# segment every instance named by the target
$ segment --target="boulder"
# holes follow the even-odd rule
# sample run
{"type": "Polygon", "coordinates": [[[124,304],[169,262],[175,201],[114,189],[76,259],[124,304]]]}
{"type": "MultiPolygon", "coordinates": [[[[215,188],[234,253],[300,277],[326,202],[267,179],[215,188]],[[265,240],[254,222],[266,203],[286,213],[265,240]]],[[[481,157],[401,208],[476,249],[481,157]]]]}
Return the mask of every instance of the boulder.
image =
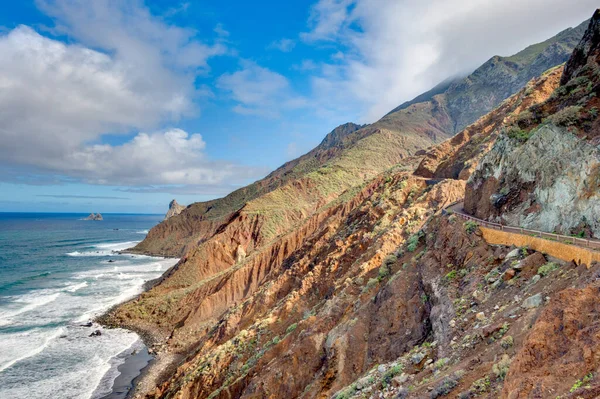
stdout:
{"type": "Polygon", "coordinates": [[[536,308],[543,304],[543,298],[540,292],[537,294],[532,296],[523,301],[521,307],[527,309],[531,309],[536,308]]]}
{"type": "Polygon", "coordinates": [[[519,262],[519,264],[514,266],[514,268],[520,271],[520,275],[524,278],[528,279],[535,275],[539,267],[547,263],[547,261],[543,254],[535,252],[519,262]]]}

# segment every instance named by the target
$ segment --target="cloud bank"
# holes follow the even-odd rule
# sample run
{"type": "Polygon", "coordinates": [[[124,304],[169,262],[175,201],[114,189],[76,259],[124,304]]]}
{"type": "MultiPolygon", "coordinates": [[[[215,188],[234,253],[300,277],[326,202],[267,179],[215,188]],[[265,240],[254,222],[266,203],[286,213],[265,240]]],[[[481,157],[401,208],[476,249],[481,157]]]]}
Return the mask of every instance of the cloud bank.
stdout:
{"type": "Polygon", "coordinates": [[[205,152],[205,144],[200,134],[191,134],[179,129],[160,129],[159,126],[173,124],[181,119],[199,113],[195,102],[204,92],[195,87],[195,78],[208,70],[208,59],[225,54],[230,50],[219,40],[224,31],[219,26],[212,41],[201,41],[194,31],[167,24],[150,13],[141,2],[57,0],[37,2],[40,8],[55,19],[56,25],[50,32],[71,38],[69,44],[44,36],[27,26],[22,25],[0,35],[0,164],[5,166],[0,179],[39,183],[46,174],[49,184],[56,183],[56,175],[89,183],[119,185],[171,184],[216,184],[235,175],[241,178],[248,176],[248,170],[229,163],[210,161],[205,152]],[[117,140],[121,145],[101,144],[106,133],[134,138],[117,140]]]}
{"type": "Polygon", "coordinates": [[[429,89],[447,77],[471,71],[494,55],[510,55],[533,43],[545,40],[567,27],[577,25],[591,16],[598,3],[592,0],[575,0],[567,2],[560,0],[426,0],[319,0],[312,8],[307,23],[309,30],[300,34],[301,39],[309,45],[330,46],[341,49],[333,61],[324,65],[320,73],[313,76],[314,97],[330,99],[323,106],[338,111],[348,109],[363,111],[360,122],[372,122],[399,104],[429,89]]]}

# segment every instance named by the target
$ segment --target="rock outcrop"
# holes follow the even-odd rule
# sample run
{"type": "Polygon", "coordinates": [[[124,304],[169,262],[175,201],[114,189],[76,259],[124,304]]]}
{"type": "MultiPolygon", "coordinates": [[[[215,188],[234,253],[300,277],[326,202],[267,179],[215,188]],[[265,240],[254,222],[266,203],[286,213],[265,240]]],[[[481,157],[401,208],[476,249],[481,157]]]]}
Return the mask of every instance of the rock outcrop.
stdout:
{"type": "Polygon", "coordinates": [[[185,208],[185,206],[178,204],[176,200],[174,198],[169,204],[169,208],[165,216],[164,220],[167,220],[174,216],[179,215],[185,208]]]}
{"type": "Polygon", "coordinates": [[[598,118],[600,87],[600,27],[600,13],[597,12],[590,22],[588,30],[567,64],[559,86],[548,100],[531,107],[510,126],[506,127],[491,149],[479,164],[468,183],[465,201],[465,209],[479,218],[535,230],[600,237],[600,223],[597,217],[600,211],[600,125],[598,118]]]}
{"type": "Polygon", "coordinates": [[[92,213],[91,214],[87,216],[84,220],[102,221],[103,220],[103,216],[99,213],[96,214],[92,213]]]}

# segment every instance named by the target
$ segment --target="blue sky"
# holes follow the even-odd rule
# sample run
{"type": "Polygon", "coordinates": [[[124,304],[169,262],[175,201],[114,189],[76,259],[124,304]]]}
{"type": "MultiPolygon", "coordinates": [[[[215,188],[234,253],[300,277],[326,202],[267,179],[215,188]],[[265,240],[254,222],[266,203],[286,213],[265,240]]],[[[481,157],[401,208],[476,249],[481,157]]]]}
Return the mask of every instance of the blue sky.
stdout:
{"type": "Polygon", "coordinates": [[[19,2],[3,2],[0,24],[0,211],[124,212],[163,213],[172,197],[185,204],[222,196],[234,189],[264,176],[267,172],[313,148],[335,126],[350,121],[361,123],[373,122],[397,105],[426,90],[447,77],[472,70],[494,54],[508,55],[591,17],[595,4],[591,0],[561,1],[472,0],[422,1],[375,0],[263,1],[191,1],[27,0],[19,2]]]}

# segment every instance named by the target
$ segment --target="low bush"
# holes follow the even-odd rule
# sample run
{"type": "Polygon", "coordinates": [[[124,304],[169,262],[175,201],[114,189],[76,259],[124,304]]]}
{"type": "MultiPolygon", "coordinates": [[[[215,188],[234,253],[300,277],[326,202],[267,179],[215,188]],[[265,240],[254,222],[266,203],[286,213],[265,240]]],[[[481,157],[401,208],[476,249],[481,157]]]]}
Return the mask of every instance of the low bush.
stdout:
{"type": "Polygon", "coordinates": [[[433,390],[430,395],[430,398],[433,399],[447,395],[458,385],[460,378],[457,374],[444,378],[433,390]]]}
{"type": "Polygon", "coordinates": [[[576,124],[580,120],[581,116],[581,111],[582,107],[578,106],[568,106],[557,112],[549,117],[549,121],[558,126],[571,126],[576,124]]]}
{"type": "Polygon", "coordinates": [[[290,325],[286,330],[286,334],[289,334],[296,330],[297,326],[298,326],[297,323],[294,323],[290,325]]]}
{"type": "Polygon", "coordinates": [[[423,232],[419,232],[419,233],[412,235],[407,241],[407,250],[410,252],[414,252],[418,246],[419,241],[422,236],[423,232]]]}
{"type": "Polygon", "coordinates": [[[570,390],[570,393],[572,393],[591,381],[593,378],[593,373],[589,373],[581,379],[578,379],[574,384],[570,390]]]}
{"type": "Polygon", "coordinates": [[[497,363],[493,365],[492,370],[497,379],[503,381],[507,374],[510,366],[511,361],[508,355],[503,355],[500,361],[497,363]]]}
{"type": "Polygon", "coordinates": [[[528,110],[526,110],[519,114],[516,119],[516,122],[519,127],[524,128],[530,127],[536,123],[536,121],[532,112],[528,110]]]}
{"type": "Polygon", "coordinates": [[[478,224],[476,222],[472,221],[468,220],[470,221],[466,221],[464,224],[465,231],[469,234],[470,234],[474,233],[477,229],[478,228],[478,224]]]}
{"type": "Polygon", "coordinates": [[[522,129],[518,126],[511,126],[506,129],[506,133],[509,138],[516,140],[520,142],[525,142],[531,137],[532,133],[532,131],[527,131],[522,129]]]}
{"type": "Polygon", "coordinates": [[[539,267],[537,273],[538,274],[543,277],[547,276],[549,274],[553,271],[558,269],[559,265],[553,262],[549,262],[544,265],[539,267]]]}
{"type": "Polygon", "coordinates": [[[399,364],[392,367],[385,372],[382,379],[382,383],[383,387],[385,387],[390,384],[393,377],[402,373],[404,368],[403,364],[399,364]]]}

